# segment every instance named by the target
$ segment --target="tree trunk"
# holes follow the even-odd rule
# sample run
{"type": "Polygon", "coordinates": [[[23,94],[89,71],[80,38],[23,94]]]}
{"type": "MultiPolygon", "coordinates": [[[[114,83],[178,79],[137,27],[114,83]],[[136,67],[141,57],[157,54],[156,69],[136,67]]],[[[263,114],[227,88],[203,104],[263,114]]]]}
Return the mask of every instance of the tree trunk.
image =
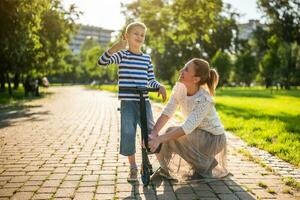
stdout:
{"type": "Polygon", "coordinates": [[[9,76],[9,73],[6,73],[6,77],[8,85],[8,88],[9,96],[12,96],[12,90],[9,76]]]}
{"type": "Polygon", "coordinates": [[[16,72],[18,73],[15,73],[14,80],[14,85],[13,89],[16,90],[18,89],[20,81],[20,73],[16,72]]]}
{"type": "Polygon", "coordinates": [[[5,78],[4,73],[1,72],[0,75],[0,92],[4,92],[5,90],[5,78]]]}

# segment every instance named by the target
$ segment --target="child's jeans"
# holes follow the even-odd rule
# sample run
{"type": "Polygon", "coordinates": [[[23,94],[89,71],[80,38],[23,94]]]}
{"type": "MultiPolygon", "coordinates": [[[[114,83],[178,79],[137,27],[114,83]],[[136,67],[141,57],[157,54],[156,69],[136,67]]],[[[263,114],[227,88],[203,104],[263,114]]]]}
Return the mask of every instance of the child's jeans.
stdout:
{"type": "MultiPolygon", "coordinates": [[[[120,150],[120,154],[125,156],[129,156],[135,154],[136,150],[136,131],[137,125],[138,123],[140,127],[140,108],[139,101],[121,100],[121,133],[120,150]]],[[[150,134],[153,129],[154,125],[154,121],[150,102],[146,100],[146,110],[147,120],[148,130],[148,134],[150,134]]]]}

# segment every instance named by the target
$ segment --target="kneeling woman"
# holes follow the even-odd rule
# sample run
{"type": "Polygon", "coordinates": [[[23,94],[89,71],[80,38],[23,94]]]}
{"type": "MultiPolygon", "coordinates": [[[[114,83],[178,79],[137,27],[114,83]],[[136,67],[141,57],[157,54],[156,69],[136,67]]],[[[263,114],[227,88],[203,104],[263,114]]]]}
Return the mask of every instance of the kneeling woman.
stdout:
{"type": "Polygon", "coordinates": [[[223,177],[227,175],[226,164],[226,142],[225,131],[216,111],[213,99],[215,89],[218,83],[218,74],[214,69],[210,69],[209,63],[202,59],[194,58],[188,62],[180,72],[179,82],[174,86],[170,100],[161,115],[158,119],[151,134],[149,143],[151,151],[155,151],[159,144],[163,143],[162,149],[157,157],[161,167],[160,172],[162,176],[170,177],[171,168],[170,164],[174,153],[180,155],[192,168],[195,174],[205,177],[223,177]],[[173,116],[178,106],[180,107],[185,119],[181,126],[168,128],[165,134],[157,135],[171,117],[173,116]]]}

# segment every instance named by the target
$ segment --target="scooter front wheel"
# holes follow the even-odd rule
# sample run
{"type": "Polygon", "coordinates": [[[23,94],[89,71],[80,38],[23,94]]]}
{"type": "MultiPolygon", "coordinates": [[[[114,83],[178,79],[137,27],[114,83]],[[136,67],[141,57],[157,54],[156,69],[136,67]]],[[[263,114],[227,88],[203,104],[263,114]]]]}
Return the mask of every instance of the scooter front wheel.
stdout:
{"type": "Polygon", "coordinates": [[[148,167],[146,166],[142,166],[141,171],[141,178],[144,186],[148,186],[150,182],[150,171],[148,167]]]}

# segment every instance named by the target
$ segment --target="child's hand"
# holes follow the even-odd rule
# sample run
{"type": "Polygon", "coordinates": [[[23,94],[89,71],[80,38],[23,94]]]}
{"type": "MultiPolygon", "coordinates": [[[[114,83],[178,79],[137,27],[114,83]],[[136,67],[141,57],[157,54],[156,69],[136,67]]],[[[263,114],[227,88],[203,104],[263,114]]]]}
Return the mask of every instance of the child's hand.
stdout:
{"type": "Polygon", "coordinates": [[[122,49],[126,49],[127,41],[124,35],[123,33],[120,39],[117,44],[116,44],[119,50],[122,49]]]}
{"type": "Polygon", "coordinates": [[[161,142],[160,139],[159,135],[158,137],[154,137],[156,138],[150,140],[148,143],[149,147],[150,147],[150,151],[152,152],[156,152],[155,151],[158,147],[161,142]]]}
{"type": "Polygon", "coordinates": [[[158,96],[158,98],[161,94],[162,96],[163,102],[167,99],[167,95],[165,87],[162,85],[159,87],[158,96]]]}
{"type": "Polygon", "coordinates": [[[128,40],[126,40],[124,35],[122,35],[118,42],[113,45],[108,51],[110,54],[116,53],[118,51],[122,49],[126,49],[127,41],[128,40]]]}

